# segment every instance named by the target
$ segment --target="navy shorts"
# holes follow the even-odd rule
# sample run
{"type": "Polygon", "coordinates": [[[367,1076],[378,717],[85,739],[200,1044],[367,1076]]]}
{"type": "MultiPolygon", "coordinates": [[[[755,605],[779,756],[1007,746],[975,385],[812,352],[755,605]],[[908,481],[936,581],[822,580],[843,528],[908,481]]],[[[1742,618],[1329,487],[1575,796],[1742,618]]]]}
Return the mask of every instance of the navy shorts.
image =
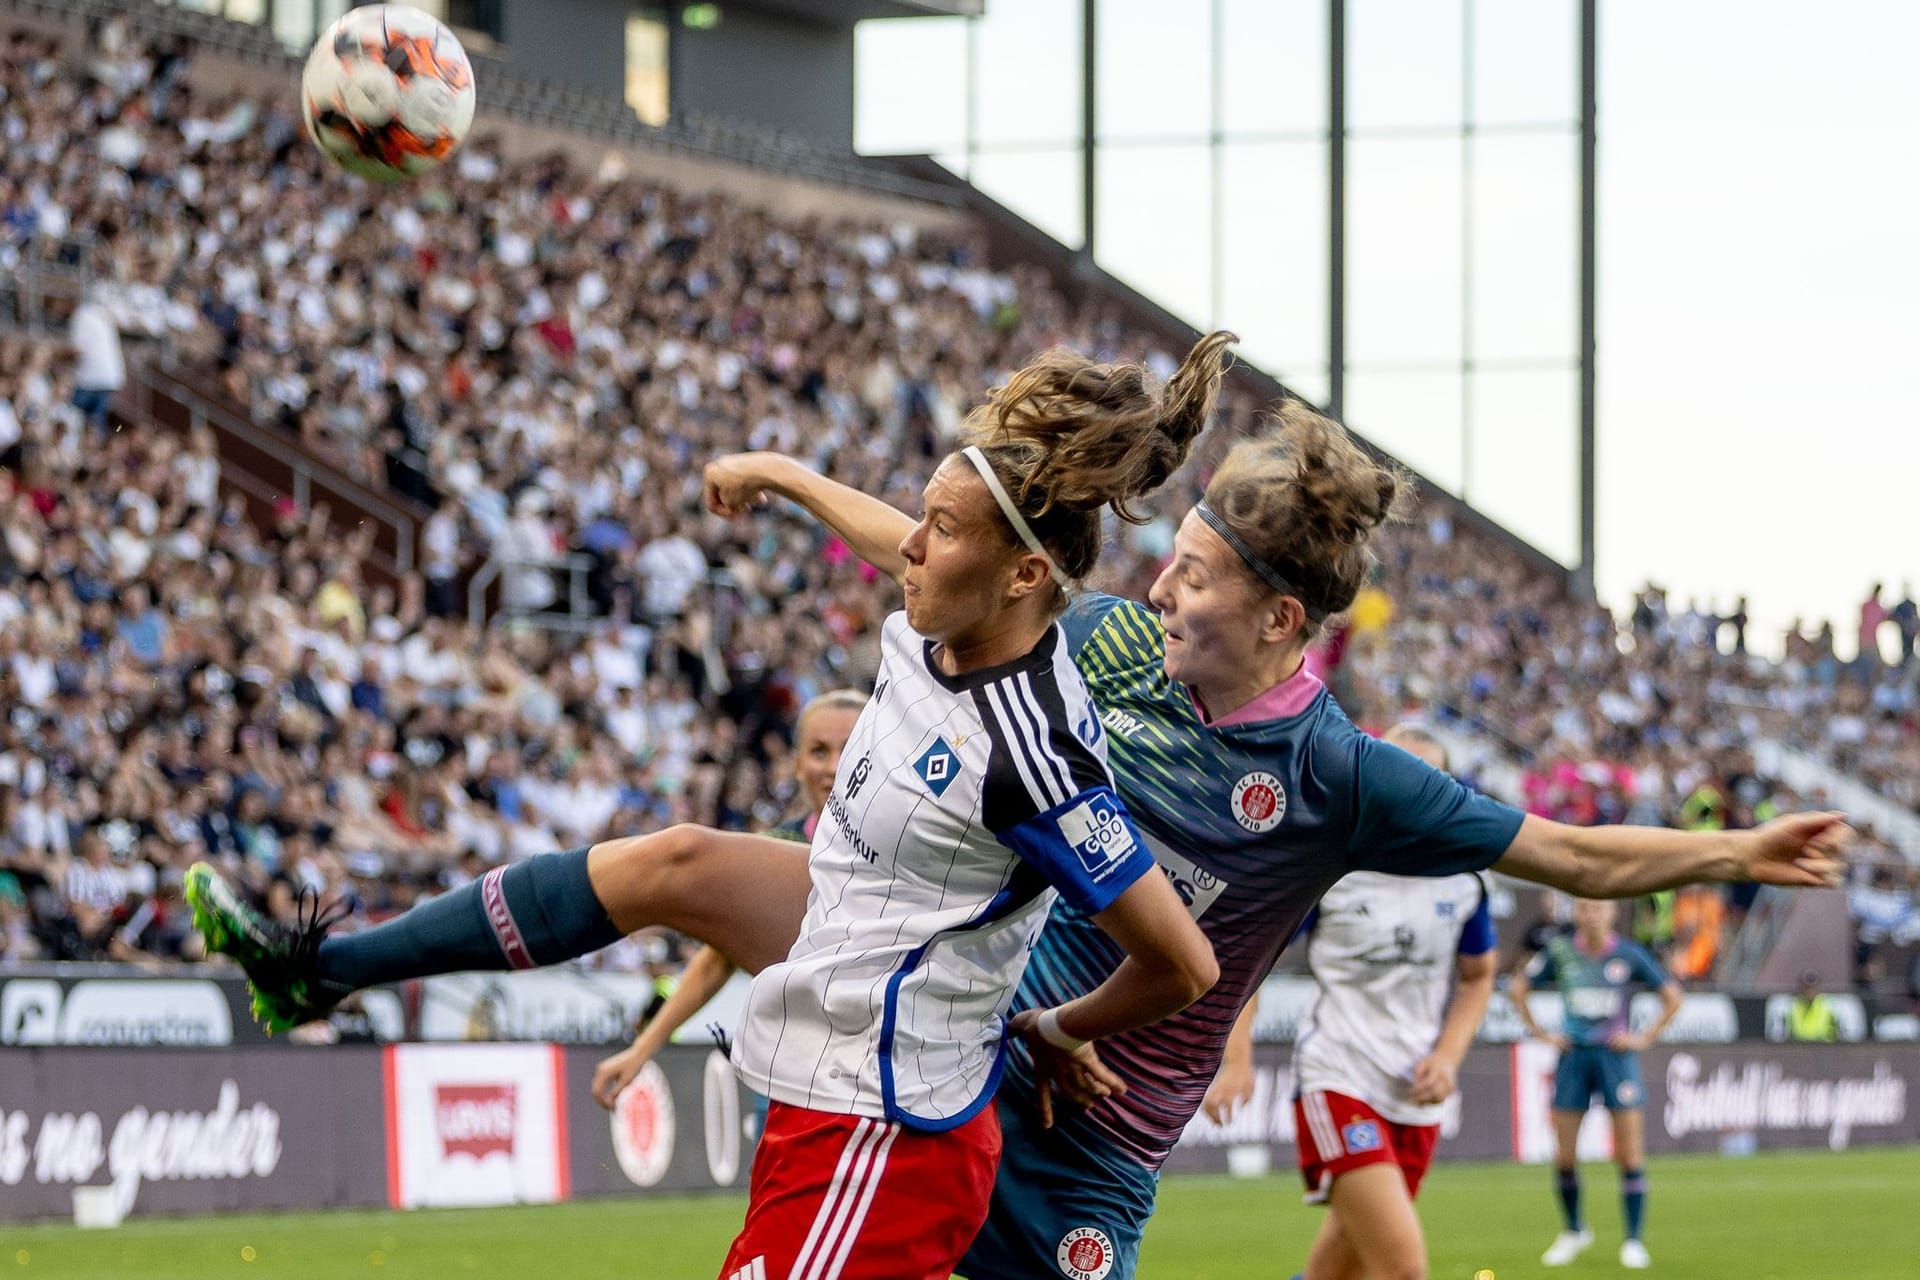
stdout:
{"type": "Polygon", "coordinates": [[[1153,1209],[1159,1175],[1098,1148],[1092,1135],[1073,1133],[1069,1124],[1046,1130],[1016,1085],[1008,1081],[997,1101],[1004,1144],[987,1220],[957,1271],[971,1280],[1045,1280],[1133,1280],[1143,1231],[1153,1209]]]}
{"type": "Polygon", "coordinates": [[[1643,1105],[1644,1095],[1637,1054],[1608,1048],[1603,1045],[1575,1045],[1563,1052],[1556,1067],[1552,1108],[1558,1111],[1586,1111],[1596,1096],[1609,1111],[1637,1109],[1643,1105]]]}

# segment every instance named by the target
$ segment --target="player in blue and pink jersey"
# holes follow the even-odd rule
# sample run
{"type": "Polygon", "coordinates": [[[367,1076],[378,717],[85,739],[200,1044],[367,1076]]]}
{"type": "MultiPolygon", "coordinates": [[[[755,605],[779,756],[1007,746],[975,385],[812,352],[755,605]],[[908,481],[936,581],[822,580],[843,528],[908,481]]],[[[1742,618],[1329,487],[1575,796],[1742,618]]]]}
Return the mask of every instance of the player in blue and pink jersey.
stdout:
{"type": "Polygon", "coordinates": [[[1642,1239],[1646,1190],[1644,1167],[1643,1089],[1637,1053],[1654,1043],[1682,1006],[1682,992],[1647,949],[1614,933],[1615,902],[1583,900],[1573,904],[1574,933],[1552,938],[1510,986],[1510,998],[1530,1034],[1559,1048],[1552,1107],[1556,1146],[1556,1183],[1565,1226],[1541,1259],[1547,1267],[1571,1264],[1593,1241],[1582,1214],[1576,1142],[1581,1122],[1596,1096],[1611,1115],[1622,1198],[1624,1236],[1619,1257],[1624,1268],[1645,1270],[1652,1262],[1642,1239]],[[1556,986],[1562,994],[1565,1009],[1561,1032],[1548,1034],[1537,1025],[1526,1000],[1535,985],[1556,986]],[[1664,1007],[1653,1024],[1636,1033],[1629,1025],[1630,997],[1637,988],[1658,991],[1664,1007]]]}
{"type": "MultiPolygon", "coordinates": [[[[1228,334],[1203,339],[1164,389],[1139,366],[1099,367],[1069,353],[1049,353],[1013,376],[967,424],[967,443],[937,467],[924,492],[926,514],[896,544],[906,607],[886,619],[878,683],[854,727],[803,868],[791,852],[759,857],[737,884],[676,884],[663,899],[635,904],[620,893],[637,839],[523,861],[361,935],[329,938],[324,916],[295,931],[276,926],[204,862],[189,870],[189,896],[207,943],[242,962],[261,1011],[278,1023],[309,1017],[342,991],[446,967],[530,967],[579,953],[647,923],[678,925],[739,958],[741,948],[761,959],[732,1056],[739,1075],[773,1102],[755,1154],[746,1220],[720,1271],[725,1280],[947,1280],[987,1214],[1000,1150],[996,1093],[1006,1055],[1009,1005],[1055,897],[1063,892],[1120,940],[1127,960],[1067,1009],[1038,1011],[1021,1024],[1043,1044],[1078,1048],[1177,1011],[1206,991],[1216,972],[1209,944],[1128,819],[1106,764],[1095,711],[1056,619],[1100,558],[1103,511],[1119,512],[1170,477],[1211,415],[1228,334]]],[[[730,516],[759,493],[708,475],[709,507],[730,516]]],[[[735,844],[715,832],[723,862],[735,844]]]]}
{"type": "MultiPolygon", "coordinates": [[[[1351,1280],[1422,1275],[1428,1253],[1415,1202],[1437,1145],[1446,1101],[1456,1092],[1459,1067],[1488,1008],[1494,982],[1496,937],[1483,875],[1408,877],[1358,871],[1343,878],[1321,900],[1302,930],[1315,993],[1296,1034],[1293,1056],[1294,1114],[1307,1203],[1327,1206],[1300,1280],[1351,1280]]],[[[1221,1073],[1208,1091],[1204,1109],[1217,1120],[1252,1093],[1256,1001],[1249,1001],[1236,1024],[1221,1073]]],[[[1450,768],[1446,748],[1418,724],[1401,723],[1383,737],[1439,770],[1450,768]]]]}

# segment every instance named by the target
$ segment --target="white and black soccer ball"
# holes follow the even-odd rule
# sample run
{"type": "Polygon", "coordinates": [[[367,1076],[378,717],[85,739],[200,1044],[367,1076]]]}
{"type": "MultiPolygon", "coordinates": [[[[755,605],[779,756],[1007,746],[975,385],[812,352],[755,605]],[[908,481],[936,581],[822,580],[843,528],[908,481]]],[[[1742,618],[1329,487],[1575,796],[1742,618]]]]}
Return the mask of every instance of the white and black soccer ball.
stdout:
{"type": "Polygon", "coordinates": [[[420,10],[395,4],[351,9],[320,35],[306,62],[302,79],[302,115],[311,138],[327,157],[352,173],[382,181],[401,181],[433,169],[455,151],[470,129],[475,109],[474,76],[466,53],[450,29],[420,10]]]}

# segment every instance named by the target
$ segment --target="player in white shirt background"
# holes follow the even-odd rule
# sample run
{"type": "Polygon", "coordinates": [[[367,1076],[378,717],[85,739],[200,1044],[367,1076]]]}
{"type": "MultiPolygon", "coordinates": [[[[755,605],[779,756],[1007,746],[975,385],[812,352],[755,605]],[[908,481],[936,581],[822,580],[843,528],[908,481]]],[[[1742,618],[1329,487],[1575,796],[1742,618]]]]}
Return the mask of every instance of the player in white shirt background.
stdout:
{"type": "MultiPolygon", "coordinates": [[[[1344,877],[1323,896],[1302,931],[1317,992],[1295,1035],[1294,1076],[1297,1143],[1308,1203],[1327,1205],[1302,1280],[1359,1280],[1363,1277],[1425,1276],[1427,1252],[1414,1200],[1432,1158],[1446,1100],[1456,1092],[1459,1067],[1489,1004],[1495,977],[1495,939],[1484,879],[1478,874],[1416,879],[1360,870],[1344,877]]],[[[1252,1093],[1255,1001],[1249,1003],[1235,1027],[1221,1072],[1203,1105],[1219,1121],[1252,1093]]],[[[1448,770],[1446,749],[1418,725],[1402,724],[1383,737],[1437,769],[1448,770]]]]}

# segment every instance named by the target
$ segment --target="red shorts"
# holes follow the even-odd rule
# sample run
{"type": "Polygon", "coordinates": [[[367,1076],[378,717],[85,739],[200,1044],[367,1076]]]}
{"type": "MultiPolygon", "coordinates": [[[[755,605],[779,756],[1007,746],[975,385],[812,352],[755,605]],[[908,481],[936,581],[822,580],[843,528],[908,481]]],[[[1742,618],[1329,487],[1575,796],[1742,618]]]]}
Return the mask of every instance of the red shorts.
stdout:
{"type": "Polygon", "coordinates": [[[1409,1125],[1383,1119],[1369,1104],[1349,1096],[1328,1091],[1312,1091],[1295,1098],[1295,1113],[1300,1166],[1307,1188],[1305,1198],[1308,1203],[1325,1203],[1335,1178],[1350,1170],[1377,1163],[1398,1164],[1410,1195],[1415,1197],[1429,1167],[1438,1137],[1439,1125],[1409,1125]]]}
{"type": "Polygon", "coordinates": [[[720,1272],[721,1280],[948,1280],[987,1217],[1001,1146],[997,1112],[991,1104],[957,1129],[930,1134],[872,1118],[818,1112],[774,1101],[753,1162],[747,1216],[720,1272]]]}

